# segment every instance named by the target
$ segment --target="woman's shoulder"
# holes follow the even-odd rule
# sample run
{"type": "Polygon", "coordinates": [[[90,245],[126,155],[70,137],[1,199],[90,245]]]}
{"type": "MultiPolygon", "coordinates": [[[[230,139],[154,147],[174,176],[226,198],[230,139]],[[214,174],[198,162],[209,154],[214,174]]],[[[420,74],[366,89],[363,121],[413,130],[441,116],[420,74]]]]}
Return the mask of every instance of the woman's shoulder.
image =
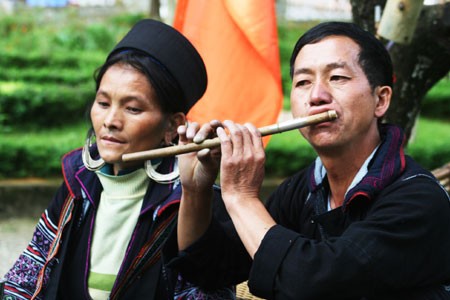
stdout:
{"type": "Polygon", "coordinates": [[[82,149],[81,147],[72,150],[64,154],[62,158],[62,164],[63,166],[67,165],[74,166],[72,165],[80,166],[78,165],[83,165],[82,158],[82,149]]]}

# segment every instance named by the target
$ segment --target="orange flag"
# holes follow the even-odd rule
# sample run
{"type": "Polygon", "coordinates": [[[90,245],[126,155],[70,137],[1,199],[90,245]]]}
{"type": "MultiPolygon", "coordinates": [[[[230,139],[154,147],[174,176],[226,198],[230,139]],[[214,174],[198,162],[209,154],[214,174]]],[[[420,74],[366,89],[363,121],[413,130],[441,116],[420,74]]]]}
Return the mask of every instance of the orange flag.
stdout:
{"type": "MultiPolygon", "coordinates": [[[[178,0],[174,22],[174,27],[184,34],[194,45],[200,53],[205,63],[208,75],[208,86],[204,95],[190,111],[187,119],[203,123],[208,122],[213,119],[224,120],[228,119],[240,123],[250,122],[259,127],[275,123],[282,107],[283,98],[281,84],[280,62],[274,0],[178,0]]],[[[269,137],[265,137],[263,141],[267,144],[269,137]]]]}

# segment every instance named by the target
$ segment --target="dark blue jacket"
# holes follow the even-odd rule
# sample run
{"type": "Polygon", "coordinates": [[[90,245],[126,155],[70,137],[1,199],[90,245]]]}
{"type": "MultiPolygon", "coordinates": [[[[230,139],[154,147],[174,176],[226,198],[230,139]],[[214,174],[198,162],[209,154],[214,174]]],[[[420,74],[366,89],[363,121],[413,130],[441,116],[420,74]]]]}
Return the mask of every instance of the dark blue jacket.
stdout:
{"type": "Polygon", "coordinates": [[[248,278],[250,291],[257,296],[269,299],[423,299],[450,299],[450,294],[444,285],[450,283],[450,204],[448,195],[431,173],[425,170],[403,153],[403,134],[399,128],[385,125],[382,132],[383,141],[369,164],[368,172],[360,182],[347,193],[343,206],[330,211],[326,210],[327,198],[329,189],[326,178],[320,182],[314,174],[315,164],[285,180],[267,201],[266,207],[277,223],[265,236],[252,262],[242,253],[242,249],[231,242],[235,237],[235,232],[214,221],[203,239],[171,262],[182,270],[185,278],[200,284],[213,286],[222,281],[238,282],[248,278]],[[192,265],[182,257],[212,253],[197,268],[197,272],[192,272],[192,265]]]}

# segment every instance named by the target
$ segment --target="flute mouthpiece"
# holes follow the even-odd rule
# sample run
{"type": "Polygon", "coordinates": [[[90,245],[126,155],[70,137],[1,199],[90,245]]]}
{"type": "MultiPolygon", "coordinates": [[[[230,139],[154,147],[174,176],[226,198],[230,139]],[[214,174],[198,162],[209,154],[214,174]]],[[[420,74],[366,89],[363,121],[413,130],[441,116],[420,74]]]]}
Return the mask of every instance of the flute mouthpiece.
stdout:
{"type": "Polygon", "coordinates": [[[333,120],[337,119],[338,117],[338,115],[336,111],[334,110],[329,110],[328,113],[330,119],[333,120]]]}

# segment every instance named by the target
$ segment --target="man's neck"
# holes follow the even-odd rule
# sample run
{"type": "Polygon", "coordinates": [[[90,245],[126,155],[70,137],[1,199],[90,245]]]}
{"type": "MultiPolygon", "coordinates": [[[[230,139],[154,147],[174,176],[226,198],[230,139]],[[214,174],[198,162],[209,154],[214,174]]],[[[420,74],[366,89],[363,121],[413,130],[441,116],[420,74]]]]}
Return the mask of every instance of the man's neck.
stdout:
{"type": "Polygon", "coordinates": [[[333,155],[319,155],[327,172],[327,176],[330,189],[330,199],[332,208],[338,207],[342,205],[347,191],[354,179],[356,175],[364,163],[378,145],[380,140],[374,140],[373,142],[368,144],[364,147],[346,147],[348,148],[335,151],[333,155]]]}

